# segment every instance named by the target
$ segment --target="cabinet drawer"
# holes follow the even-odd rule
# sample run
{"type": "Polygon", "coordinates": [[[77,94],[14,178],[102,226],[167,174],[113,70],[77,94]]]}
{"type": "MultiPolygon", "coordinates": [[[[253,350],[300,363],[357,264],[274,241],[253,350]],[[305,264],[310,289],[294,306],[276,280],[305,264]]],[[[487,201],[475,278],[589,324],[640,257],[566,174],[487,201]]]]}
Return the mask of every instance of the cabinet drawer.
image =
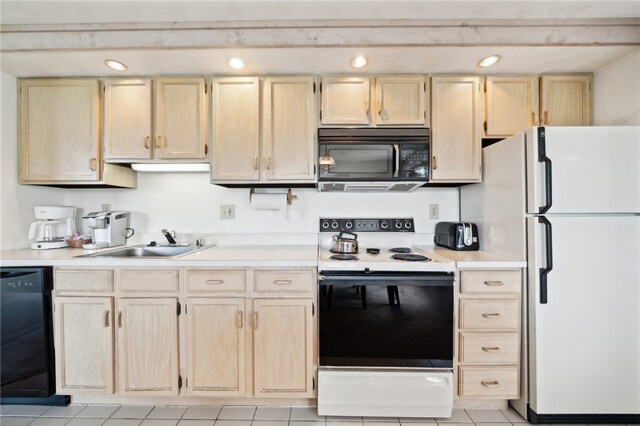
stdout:
{"type": "Polygon", "coordinates": [[[245,292],[245,270],[189,270],[187,273],[187,291],[192,292],[245,292]]]}
{"type": "Polygon", "coordinates": [[[518,270],[503,270],[501,271],[461,271],[461,293],[520,293],[521,289],[521,272],[518,270]]]}
{"type": "Polygon", "coordinates": [[[486,329],[490,330],[497,329],[517,329],[519,322],[519,300],[513,299],[503,300],[460,299],[460,329],[466,329],[477,330],[486,329]]]}
{"type": "Polygon", "coordinates": [[[315,287],[314,276],[313,272],[309,270],[303,270],[299,271],[255,271],[255,291],[286,292],[308,292],[313,291],[315,287]]]}
{"type": "Polygon", "coordinates": [[[503,333],[496,333],[460,332],[459,351],[459,358],[460,362],[469,363],[492,363],[496,364],[513,363],[517,363],[519,351],[519,341],[517,332],[503,333]]]}
{"type": "Polygon", "coordinates": [[[478,397],[511,398],[517,398],[518,394],[518,367],[470,367],[461,366],[459,369],[458,388],[460,397],[478,397]]]}
{"type": "Polygon", "coordinates": [[[55,290],[60,291],[95,292],[109,292],[113,291],[113,270],[56,270],[55,274],[54,285],[55,290]]]}
{"type": "Polygon", "coordinates": [[[176,292],[179,290],[178,283],[178,270],[171,269],[169,270],[144,270],[124,270],[120,272],[120,291],[125,292],[176,292]]]}

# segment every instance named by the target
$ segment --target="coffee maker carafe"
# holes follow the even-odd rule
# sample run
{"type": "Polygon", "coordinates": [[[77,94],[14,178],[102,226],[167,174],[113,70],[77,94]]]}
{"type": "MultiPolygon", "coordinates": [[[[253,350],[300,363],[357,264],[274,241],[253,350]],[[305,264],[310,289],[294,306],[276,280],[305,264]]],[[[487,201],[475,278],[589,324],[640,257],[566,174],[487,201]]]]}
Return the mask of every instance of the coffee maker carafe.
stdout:
{"type": "Polygon", "coordinates": [[[31,245],[31,249],[48,249],[69,247],[65,240],[75,233],[75,220],[76,208],[68,206],[35,206],[34,210],[37,221],[32,223],[29,230],[28,238],[34,241],[31,245]]]}

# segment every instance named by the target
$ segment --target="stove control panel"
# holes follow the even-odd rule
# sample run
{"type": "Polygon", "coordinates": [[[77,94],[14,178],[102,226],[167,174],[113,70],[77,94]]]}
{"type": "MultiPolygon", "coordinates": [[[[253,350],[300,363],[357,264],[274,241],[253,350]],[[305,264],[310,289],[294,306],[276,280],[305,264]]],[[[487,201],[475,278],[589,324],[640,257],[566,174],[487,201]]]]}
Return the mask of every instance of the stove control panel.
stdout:
{"type": "Polygon", "coordinates": [[[415,232],[413,218],[397,218],[387,219],[365,218],[354,219],[348,218],[320,218],[319,228],[320,232],[332,232],[336,233],[341,231],[354,232],[415,232]]]}

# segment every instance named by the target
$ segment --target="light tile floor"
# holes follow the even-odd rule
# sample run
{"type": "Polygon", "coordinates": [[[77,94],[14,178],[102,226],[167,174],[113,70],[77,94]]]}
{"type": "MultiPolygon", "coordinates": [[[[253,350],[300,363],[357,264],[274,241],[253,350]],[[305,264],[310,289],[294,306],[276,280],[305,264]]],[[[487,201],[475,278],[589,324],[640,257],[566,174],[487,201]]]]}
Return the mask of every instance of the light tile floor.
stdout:
{"type": "Polygon", "coordinates": [[[318,416],[315,407],[196,406],[130,406],[73,404],[66,407],[4,405],[0,406],[0,426],[7,426],[189,426],[439,426],[521,426],[528,422],[511,408],[502,410],[494,409],[454,409],[452,418],[412,418],[348,417],[318,416]]]}

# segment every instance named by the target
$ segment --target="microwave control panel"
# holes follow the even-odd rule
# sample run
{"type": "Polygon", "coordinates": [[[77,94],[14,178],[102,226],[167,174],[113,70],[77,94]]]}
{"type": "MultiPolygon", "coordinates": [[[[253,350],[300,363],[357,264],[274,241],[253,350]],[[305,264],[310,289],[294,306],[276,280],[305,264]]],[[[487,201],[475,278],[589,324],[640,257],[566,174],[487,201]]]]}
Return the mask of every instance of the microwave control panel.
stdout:
{"type": "Polygon", "coordinates": [[[399,174],[400,178],[404,178],[427,179],[429,176],[429,154],[428,145],[422,144],[403,144],[400,149],[399,174]]]}
{"type": "Polygon", "coordinates": [[[320,232],[338,232],[342,231],[353,232],[414,232],[414,222],[413,218],[399,218],[387,219],[365,218],[358,219],[342,218],[321,218],[319,226],[320,232]]]}

